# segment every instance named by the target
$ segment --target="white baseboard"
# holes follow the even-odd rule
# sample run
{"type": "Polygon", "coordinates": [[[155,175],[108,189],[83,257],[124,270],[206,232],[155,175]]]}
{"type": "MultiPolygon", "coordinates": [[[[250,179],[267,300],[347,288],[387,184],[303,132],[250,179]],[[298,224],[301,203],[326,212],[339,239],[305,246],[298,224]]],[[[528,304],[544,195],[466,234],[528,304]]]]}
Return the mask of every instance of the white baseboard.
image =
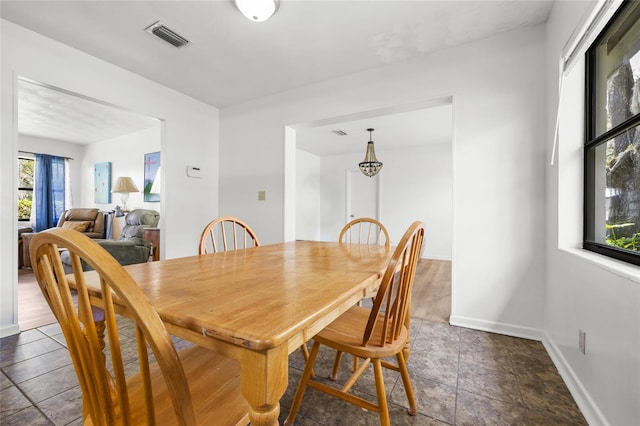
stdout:
{"type": "Polygon", "coordinates": [[[14,324],[12,325],[0,328],[0,338],[2,338],[14,335],[20,333],[19,324],[14,324]]]}
{"type": "Polygon", "coordinates": [[[424,254],[423,255],[421,258],[421,259],[430,260],[432,260],[451,261],[453,261],[452,260],[451,256],[440,256],[433,254],[428,255],[424,254]]]}
{"type": "Polygon", "coordinates": [[[516,337],[540,341],[542,340],[542,331],[538,329],[513,325],[504,323],[494,322],[455,315],[451,315],[449,322],[452,325],[500,334],[516,337]]]}
{"type": "Polygon", "coordinates": [[[544,333],[544,337],[542,342],[575,401],[589,425],[609,425],[605,417],[594,402],[569,364],[558,348],[547,333],[544,333]]]}

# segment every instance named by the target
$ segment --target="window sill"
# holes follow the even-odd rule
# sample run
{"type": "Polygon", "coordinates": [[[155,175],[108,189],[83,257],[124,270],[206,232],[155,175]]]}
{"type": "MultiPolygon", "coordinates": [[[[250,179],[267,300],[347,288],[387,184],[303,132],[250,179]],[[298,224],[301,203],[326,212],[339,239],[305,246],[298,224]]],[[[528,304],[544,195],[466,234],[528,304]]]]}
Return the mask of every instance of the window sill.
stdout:
{"type": "Polygon", "coordinates": [[[640,268],[605,256],[582,249],[572,248],[560,248],[560,250],[575,256],[582,260],[606,270],[614,274],[640,284],[640,268]]]}

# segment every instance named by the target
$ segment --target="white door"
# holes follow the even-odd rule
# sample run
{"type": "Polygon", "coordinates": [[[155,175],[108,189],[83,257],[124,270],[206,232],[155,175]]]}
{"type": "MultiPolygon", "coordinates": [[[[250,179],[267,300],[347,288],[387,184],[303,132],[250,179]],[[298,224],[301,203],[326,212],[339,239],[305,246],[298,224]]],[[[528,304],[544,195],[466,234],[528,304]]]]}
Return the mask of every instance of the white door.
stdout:
{"type": "Polygon", "coordinates": [[[346,181],[346,223],[356,218],[367,217],[379,219],[379,175],[371,177],[364,176],[358,168],[351,170],[347,170],[346,181]]]}

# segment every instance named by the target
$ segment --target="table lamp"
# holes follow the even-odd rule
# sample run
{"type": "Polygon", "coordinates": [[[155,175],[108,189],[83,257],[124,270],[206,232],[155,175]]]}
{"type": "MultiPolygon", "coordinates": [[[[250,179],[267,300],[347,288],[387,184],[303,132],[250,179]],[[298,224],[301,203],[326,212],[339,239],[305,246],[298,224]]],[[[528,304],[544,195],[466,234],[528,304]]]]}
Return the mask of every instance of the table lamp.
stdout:
{"type": "Polygon", "coordinates": [[[132,192],[139,192],[139,190],[133,181],[131,177],[118,177],[111,193],[120,193],[123,206],[122,210],[126,212],[128,209],[126,204],[129,198],[129,194],[132,192]]]}

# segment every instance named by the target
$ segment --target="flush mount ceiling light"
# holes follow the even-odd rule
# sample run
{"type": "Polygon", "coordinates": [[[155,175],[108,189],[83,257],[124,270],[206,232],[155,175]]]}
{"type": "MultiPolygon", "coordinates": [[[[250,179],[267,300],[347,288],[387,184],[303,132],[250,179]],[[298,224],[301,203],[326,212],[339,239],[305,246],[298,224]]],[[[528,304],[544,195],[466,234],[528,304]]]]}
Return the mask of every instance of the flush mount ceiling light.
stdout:
{"type": "Polygon", "coordinates": [[[277,10],[279,6],[279,0],[234,0],[237,7],[245,17],[255,22],[263,22],[270,18],[277,10]]]}
{"type": "Polygon", "coordinates": [[[375,154],[374,147],[374,143],[372,139],[372,132],[376,129],[370,128],[366,130],[370,133],[369,141],[367,147],[364,161],[359,163],[359,167],[362,173],[368,177],[372,177],[378,173],[382,169],[383,163],[378,161],[375,154]]]}

